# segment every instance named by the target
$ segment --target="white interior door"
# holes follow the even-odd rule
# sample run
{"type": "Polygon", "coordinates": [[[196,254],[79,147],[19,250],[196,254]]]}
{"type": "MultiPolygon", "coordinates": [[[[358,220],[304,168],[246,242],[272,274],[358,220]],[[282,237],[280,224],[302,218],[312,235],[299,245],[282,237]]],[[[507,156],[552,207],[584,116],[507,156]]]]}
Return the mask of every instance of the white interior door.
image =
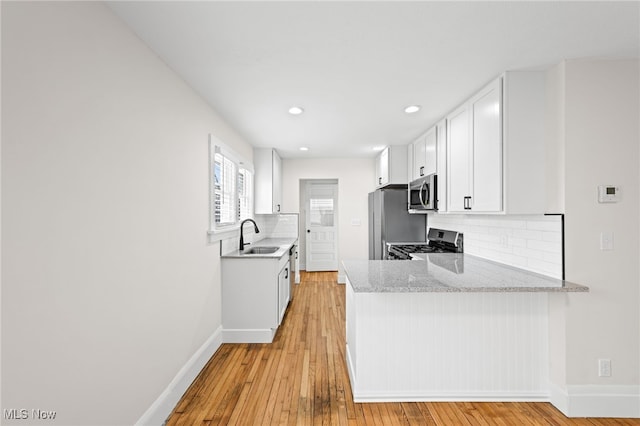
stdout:
{"type": "Polygon", "coordinates": [[[305,211],[306,237],[306,271],[333,271],[338,270],[337,239],[337,183],[322,183],[308,182],[306,189],[305,211]]]}

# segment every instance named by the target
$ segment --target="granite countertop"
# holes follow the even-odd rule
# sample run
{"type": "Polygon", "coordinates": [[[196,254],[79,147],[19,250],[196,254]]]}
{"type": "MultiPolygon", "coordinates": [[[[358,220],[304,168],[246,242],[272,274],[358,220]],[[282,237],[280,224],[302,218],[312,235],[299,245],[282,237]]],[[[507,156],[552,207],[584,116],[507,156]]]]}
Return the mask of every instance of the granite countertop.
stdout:
{"type": "Polygon", "coordinates": [[[347,260],[343,261],[346,274],[355,292],[379,293],[388,292],[589,292],[588,287],[553,278],[466,254],[444,253],[446,254],[421,254],[422,260],[347,260]]]}
{"type": "Polygon", "coordinates": [[[272,253],[252,254],[247,254],[244,252],[237,249],[233,251],[221,256],[221,258],[242,258],[246,259],[257,258],[271,258],[278,259],[282,257],[283,255],[288,254],[289,249],[296,243],[297,239],[295,238],[265,238],[249,245],[245,246],[245,251],[249,250],[256,247],[278,247],[278,250],[272,253]]]}

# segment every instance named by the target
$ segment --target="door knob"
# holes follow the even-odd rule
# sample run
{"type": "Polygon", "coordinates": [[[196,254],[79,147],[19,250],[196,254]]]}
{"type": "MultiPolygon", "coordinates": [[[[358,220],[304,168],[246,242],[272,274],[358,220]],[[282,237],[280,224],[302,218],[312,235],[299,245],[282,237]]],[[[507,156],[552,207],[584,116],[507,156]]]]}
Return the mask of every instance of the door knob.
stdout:
{"type": "Polygon", "coordinates": [[[311,232],[309,228],[307,231],[307,233],[310,233],[311,232]]]}

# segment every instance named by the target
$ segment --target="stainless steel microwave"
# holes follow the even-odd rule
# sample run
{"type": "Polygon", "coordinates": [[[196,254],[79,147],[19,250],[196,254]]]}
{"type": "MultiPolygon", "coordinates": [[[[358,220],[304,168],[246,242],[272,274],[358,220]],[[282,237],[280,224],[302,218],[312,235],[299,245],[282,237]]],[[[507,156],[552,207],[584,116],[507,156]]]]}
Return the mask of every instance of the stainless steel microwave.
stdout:
{"type": "Polygon", "coordinates": [[[437,210],[437,196],[436,192],[437,188],[437,174],[431,174],[412,181],[408,187],[408,197],[409,213],[425,213],[429,211],[437,210]]]}

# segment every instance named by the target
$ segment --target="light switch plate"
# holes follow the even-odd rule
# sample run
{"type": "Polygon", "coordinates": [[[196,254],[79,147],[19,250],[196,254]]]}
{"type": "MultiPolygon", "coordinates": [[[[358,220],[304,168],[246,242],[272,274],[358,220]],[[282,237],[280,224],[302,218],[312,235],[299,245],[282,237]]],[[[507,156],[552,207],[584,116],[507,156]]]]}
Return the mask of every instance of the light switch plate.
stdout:
{"type": "Polygon", "coordinates": [[[601,232],[600,237],[600,249],[604,251],[613,250],[614,248],[613,236],[613,232],[601,232]]]}

